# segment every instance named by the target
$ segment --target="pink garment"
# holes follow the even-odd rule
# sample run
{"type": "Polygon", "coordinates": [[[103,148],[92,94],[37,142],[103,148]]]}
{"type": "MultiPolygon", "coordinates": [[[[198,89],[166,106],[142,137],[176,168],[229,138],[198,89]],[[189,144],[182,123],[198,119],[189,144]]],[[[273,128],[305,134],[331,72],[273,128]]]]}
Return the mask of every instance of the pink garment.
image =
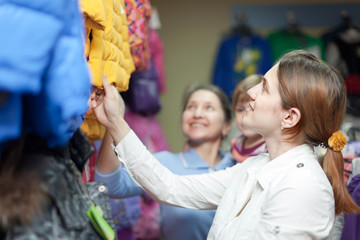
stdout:
{"type": "MultiPolygon", "coordinates": [[[[154,115],[149,115],[145,116],[135,113],[128,109],[125,114],[124,118],[132,129],[137,135],[144,144],[153,153],[161,151],[171,151],[162,130],[161,126],[154,115]]],[[[142,195],[139,202],[141,209],[141,216],[137,220],[135,224],[132,229],[133,229],[134,234],[137,239],[160,239],[160,205],[146,195],[142,195]]]]}
{"type": "Polygon", "coordinates": [[[132,57],[137,71],[143,71],[149,69],[150,60],[151,56],[149,46],[149,29],[148,24],[150,19],[151,13],[151,5],[149,0],[136,0],[132,1],[128,0],[125,0],[126,14],[127,12],[128,27],[129,41],[131,52],[132,57]]]}
{"type": "Polygon", "coordinates": [[[246,149],[243,147],[245,138],[241,133],[238,137],[232,139],[231,142],[231,148],[230,150],[234,159],[239,162],[243,162],[244,161],[248,158],[252,156],[255,156],[262,153],[266,153],[268,152],[265,141],[262,142],[253,147],[246,149]]]}
{"type": "Polygon", "coordinates": [[[128,109],[125,114],[124,118],[131,128],[137,135],[144,145],[153,153],[161,151],[170,151],[168,143],[163,132],[162,128],[157,119],[156,116],[152,115],[142,116],[144,115],[137,114],[128,109]]]}
{"type": "Polygon", "coordinates": [[[141,212],[142,214],[137,220],[136,224],[132,227],[133,232],[137,239],[156,239],[160,238],[161,234],[160,229],[160,208],[159,204],[148,197],[146,196],[142,196],[139,203],[141,208],[141,212]]]}
{"type": "Polygon", "coordinates": [[[149,34],[149,43],[151,55],[153,62],[155,68],[158,74],[158,78],[159,92],[163,94],[166,90],[165,68],[164,63],[164,48],[163,43],[161,39],[156,30],[150,29],[149,34]]]}
{"type": "Polygon", "coordinates": [[[82,173],[82,179],[83,183],[92,182],[94,181],[95,169],[95,165],[97,157],[98,151],[94,143],[92,143],[93,147],[94,147],[94,151],[92,155],[89,158],[87,162],[84,166],[84,169],[82,173]]]}

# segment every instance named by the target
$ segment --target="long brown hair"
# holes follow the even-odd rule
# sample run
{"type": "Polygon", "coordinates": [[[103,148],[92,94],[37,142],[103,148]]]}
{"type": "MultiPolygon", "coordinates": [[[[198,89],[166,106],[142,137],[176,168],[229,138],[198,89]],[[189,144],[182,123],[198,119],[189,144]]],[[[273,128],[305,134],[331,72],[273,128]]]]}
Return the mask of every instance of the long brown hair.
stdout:
{"type": "MultiPolygon", "coordinates": [[[[342,77],[338,71],[309,53],[301,50],[297,50],[284,55],[279,61],[278,73],[279,87],[283,107],[287,109],[294,107],[300,110],[301,114],[301,118],[298,124],[293,128],[287,130],[293,136],[299,135],[301,131],[305,132],[307,143],[317,146],[322,143],[327,144],[328,140],[334,132],[338,131],[344,119],[346,111],[346,94],[345,83],[342,77]]],[[[341,152],[338,152],[328,147],[324,158],[321,162],[324,171],[333,187],[335,202],[335,215],[342,212],[349,213],[360,211],[360,207],[356,205],[349,194],[343,179],[344,169],[344,160],[341,152]]]]}

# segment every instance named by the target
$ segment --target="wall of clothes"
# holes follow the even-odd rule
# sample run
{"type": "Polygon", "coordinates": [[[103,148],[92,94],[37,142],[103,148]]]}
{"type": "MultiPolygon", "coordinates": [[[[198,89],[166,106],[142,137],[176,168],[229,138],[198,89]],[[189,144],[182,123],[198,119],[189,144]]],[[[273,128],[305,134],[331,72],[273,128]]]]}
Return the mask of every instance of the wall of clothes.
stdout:
{"type": "MultiPolygon", "coordinates": [[[[91,21],[86,17],[87,42],[91,42],[86,55],[94,76],[93,85],[101,89],[103,78],[102,73],[106,74],[110,82],[117,87],[124,100],[126,106],[125,119],[133,130],[147,147],[150,151],[155,152],[170,150],[167,141],[156,115],[161,111],[162,106],[160,95],[166,92],[166,81],[164,61],[164,48],[162,40],[157,31],[161,26],[160,18],[156,9],[149,0],[125,0],[124,5],[120,5],[122,19],[127,22],[119,28],[118,21],[107,19],[107,23],[113,23],[117,26],[105,24],[105,47],[100,53],[97,46],[91,47],[99,43],[94,38],[100,34],[97,30],[91,29],[96,14],[98,15],[98,8],[93,9],[94,2],[90,1],[83,2],[83,8],[87,7],[86,16],[92,16],[91,21]],[[113,46],[119,46],[123,53],[118,54],[113,46]],[[106,38],[106,36],[115,36],[115,38],[106,38]],[[115,39],[119,35],[122,39],[115,39]],[[115,34],[106,34],[113,31],[115,34]]],[[[110,207],[114,217],[115,231],[118,238],[131,240],[140,239],[160,239],[159,218],[159,204],[146,195],[142,195],[122,199],[110,198],[110,207]]],[[[80,127],[92,142],[95,152],[91,155],[84,168],[82,176],[84,182],[94,182],[96,160],[105,132],[104,127],[98,123],[90,110],[85,115],[85,120],[80,127]]]]}
{"type": "Polygon", "coordinates": [[[159,236],[158,219],[159,205],[150,199],[137,197],[125,200],[113,199],[109,202],[106,185],[93,181],[97,153],[105,132],[104,127],[98,123],[88,105],[92,88],[102,89],[103,81],[109,81],[123,95],[127,110],[125,117],[131,127],[152,152],[170,149],[156,116],[162,106],[159,96],[166,91],[166,84],[163,41],[157,31],[160,26],[159,18],[149,0],[114,0],[94,1],[90,0],[48,1],[5,0],[0,2],[0,29],[5,34],[1,39],[0,64],[0,189],[2,197],[0,203],[2,218],[0,222],[0,239],[37,239],[42,238],[89,239],[141,239],[151,235],[154,239],[159,236]]]}
{"type": "MultiPolygon", "coordinates": [[[[237,81],[248,72],[258,71],[262,72],[275,61],[274,55],[280,55],[282,44],[276,46],[271,43],[282,37],[282,30],[293,31],[296,39],[292,37],[284,38],[288,47],[310,45],[306,48],[324,59],[328,50],[322,37],[344,23],[340,9],[332,15],[326,12],[326,6],[346,4],[359,6],[359,2],[354,0],[346,1],[333,0],[303,1],[270,1],[258,0],[250,1],[244,0],[240,1],[228,0],[220,2],[214,1],[197,1],[196,3],[186,0],[180,4],[171,4],[162,0],[153,0],[152,3],[157,6],[163,23],[159,32],[166,48],[165,55],[165,60],[167,80],[167,92],[161,96],[163,105],[158,117],[170,146],[174,152],[181,150],[184,139],[180,129],[180,119],[182,92],[187,85],[192,82],[214,82],[217,75],[225,74],[228,79],[232,76],[237,79],[222,84],[229,84],[225,88],[230,88],[237,81]],[[256,43],[243,39],[245,43],[242,47],[253,44],[257,45],[258,51],[253,52],[245,50],[242,55],[251,63],[251,55],[258,59],[257,71],[254,65],[237,60],[234,66],[226,66],[232,68],[229,72],[224,73],[221,67],[216,67],[222,43],[227,39],[230,41],[231,35],[235,29],[234,20],[234,10],[240,6],[245,7],[254,6],[265,11],[256,12],[252,15],[245,15],[247,27],[251,30],[252,36],[256,43]],[[292,14],[287,11],[282,12],[277,18],[282,19],[277,25],[265,26],[256,25],[260,18],[263,22],[270,21],[273,15],[270,10],[291,4],[298,6],[304,5],[308,7],[323,5],[325,9],[323,15],[328,14],[334,24],[323,26],[317,25],[318,19],[310,16],[303,17],[295,10],[292,14]],[[297,20],[294,25],[289,22],[292,17],[297,20]],[[262,6],[272,7],[267,12],[262,6]],[[308,22],[315,23],[307,26],[308,22]],[[307,18],[304,24],[303,18],[307,18]],[[258,53],[262,54],[260,59],[258,53]]],[[[359,24],[357,20],[357,15],[352,16],[349,10],[349,15],[355,25],[359,24]]],[[[229,50],[236,41],[232,43],[228,42],[222,47],[229,50]]],[[[238,48],[231,61],[235,62],[235,55],[241,55],[242,51],[238,48]]]]}

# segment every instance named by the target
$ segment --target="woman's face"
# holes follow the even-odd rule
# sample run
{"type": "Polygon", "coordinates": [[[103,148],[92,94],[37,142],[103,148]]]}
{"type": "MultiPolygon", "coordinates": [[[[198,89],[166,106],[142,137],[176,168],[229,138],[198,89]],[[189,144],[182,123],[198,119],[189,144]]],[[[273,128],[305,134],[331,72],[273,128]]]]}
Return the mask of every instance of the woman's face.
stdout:
{"type": "Polygon", "coordinates": [[[281,106],[281,99],[279,91],[279,84],[277,76],[278,65],[274,65],[265,75],[262,82],[252,88],[248,90],[248,95],[250,96],[251,100],[248,105],[245,112],[245,116],[243,118],[243,126],[263,135],[265,137],[273,135],[271,134],[279,133],[280,131],[282,117],[284,116],[283,111],[284,110],[281,106]]]}
{"type": "Polygon", "coordinates": [[[218,141],[229,132],[230,124],[225,122],[225,118],[221,103],[217,95],[212,92],[208,90],[201,89],[194,92],[190,97],[187,103],[184,111],[182,115],[182,129],[184,134],[189,140],[191,142],[198,144],[210,141],[218,141]]]}

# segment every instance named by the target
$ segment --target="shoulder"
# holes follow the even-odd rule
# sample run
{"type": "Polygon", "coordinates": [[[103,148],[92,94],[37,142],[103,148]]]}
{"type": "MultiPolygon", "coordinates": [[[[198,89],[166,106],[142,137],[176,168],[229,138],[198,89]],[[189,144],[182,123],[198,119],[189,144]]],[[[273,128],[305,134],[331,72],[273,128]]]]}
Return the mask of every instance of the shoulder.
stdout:
{"type": "Polygon", "coordinates": [[[162,152],[157,152],[153,154],[157,159],[160,159],[166,157],[176,157],[174,156],[178,155],[178,153],[174,153],[167,151],[160,151],[162,152]]]}
{"type": "Polygon", "coordinates": [[[317,160],[313,158],[302,158],[295,161],[289,169],[285,176],[284,182],[287,187],[292,189],[296,189],[301,192],[306,192],[314,197],[318,196],[325,199],[325,194],[332,199],[332,187],[325,173],[317,160]]]}
{"type": "Polygon", "coordinates": [[[179,158],[179,153],[174,153],[167,151],[160,151],[162,152],[158,152],[153,154],[156,159],[163,164],[170,161],[173,161],[179,158]]]}

